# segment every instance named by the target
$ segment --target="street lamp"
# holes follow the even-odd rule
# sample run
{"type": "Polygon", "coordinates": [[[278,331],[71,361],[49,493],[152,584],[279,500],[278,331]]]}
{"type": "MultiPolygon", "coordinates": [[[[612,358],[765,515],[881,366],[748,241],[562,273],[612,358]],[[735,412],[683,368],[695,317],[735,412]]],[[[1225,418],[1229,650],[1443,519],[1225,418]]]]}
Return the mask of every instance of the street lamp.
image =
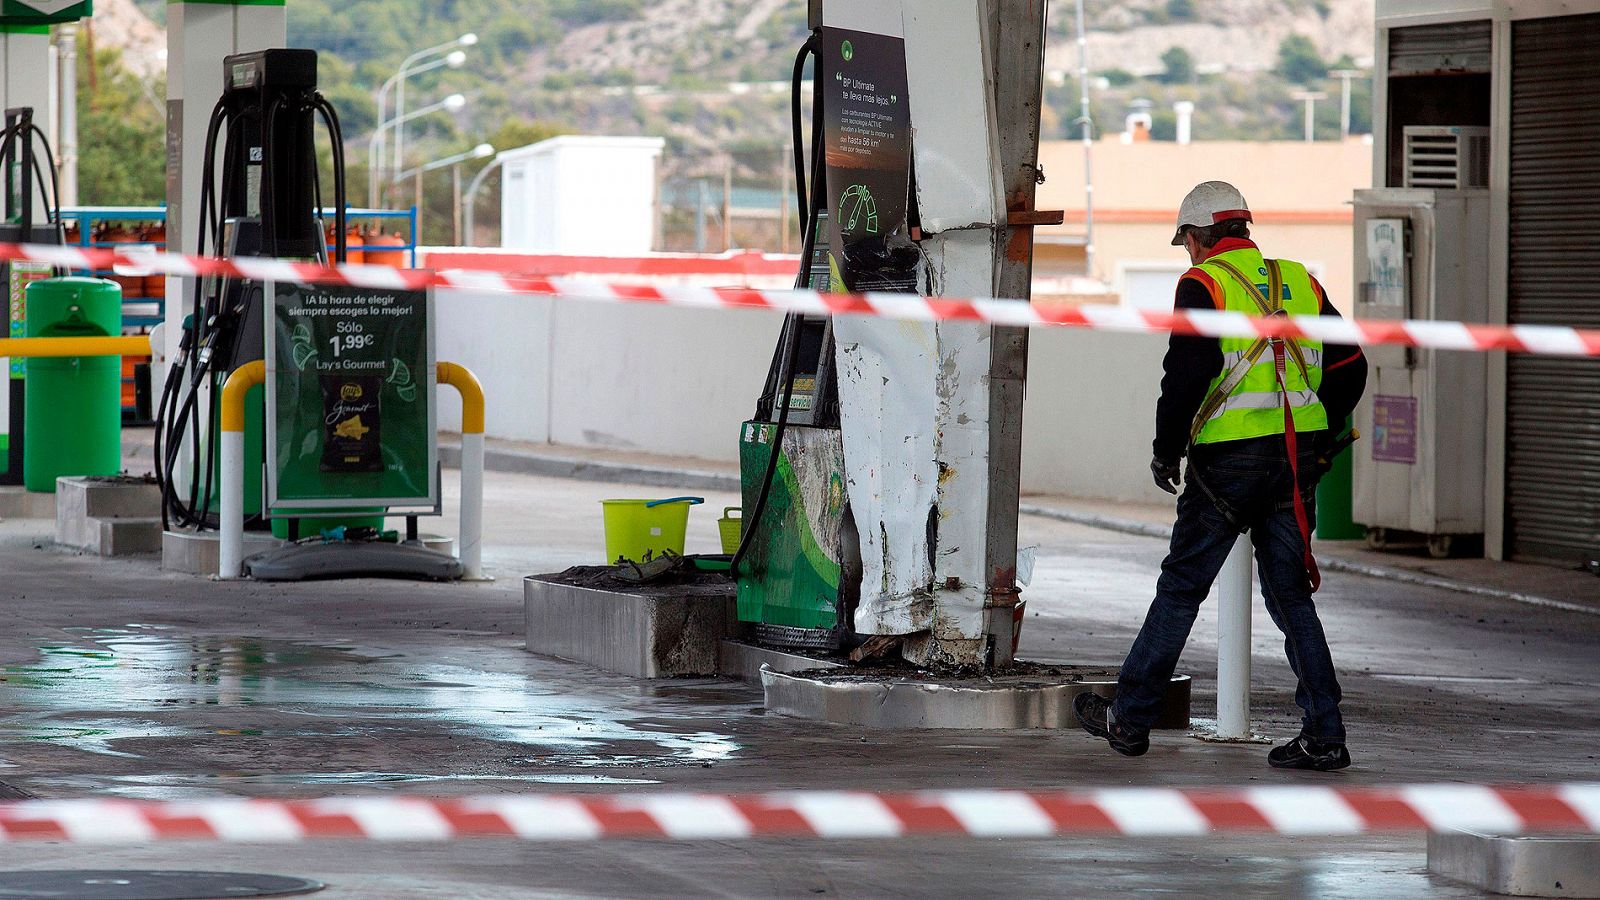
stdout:
{"type": "Polygon", "coordinates": [[[393,170],[398,174],[401,170],[404,148],[404,137],[403,124],[406,104],[405,81],[410,73],[410,68],[414,63],[430,56],[446,53],[456,48],[475,46],[479,37],[474,33],[469,32],[452,41],[414,53],[403,62],[398,73],[395,132],[395,145],[393,170]]]}
{"type": "Polygon", "coordinates": [[[377,107],[377,123],[369,143],[369,206],[376,208],[379,202],[378,173],[386,168],[384,158],[386,147],[385,131],[394,123],[387,116],[388,93],[403,79],[442,67],[459,68],[466,62],[466,53],[461,50],[454,50],[443,57],[399,72],[384,83],[378,92],[377,107]]]}
{"type": "Polygon", "coordinates": [[[1333,76],[1340,78],[1342,82],[1341,122],[1341,138],[1348,138],[1350,133],[1351,113],[1351,83],[1352,79],[1363,76],[1364,72],[1354,69],[1338,69],[1329,73],[1333,76]]]}
{"type": "Polygon", "coordinates": [[[453,243],[459,244],[462,230],[460,164],[468,160],[485,158],[495,154],[495,148],[489,143],[481,143],[468,151],[449,156],[429,162],[400,174],[396,180],[401,181],[408,177],[414,178],[415,188],[414,204],[417,211],[416,233],[421,234],[422,198],[422,177],[425,173],[448,167],[454,167],[453,174],[454,208],[453,243]]]}
{"type": "Polygon", "coordinates": [[[469,184],[460,204],[463,208],[462,214],[464,221],[463,234],[465,238],[465,246],[472,246],[473,238],[475,231],[475,202],[477,194],[488,176],[501,167],[504,161],[504,156],[500,156],[481,169],[469,184]]]}
{"type": "Polygon", "coordinates": [[[1327,98],[1327,93],[1320,91],[1312,91],[1302,90],[1291,93],[1292,99],[1304,101],[1305,105],[1305,116],[1304,125],[1306,142],[1314,141],[1314,114],[1316,102],[1327,98]]]}

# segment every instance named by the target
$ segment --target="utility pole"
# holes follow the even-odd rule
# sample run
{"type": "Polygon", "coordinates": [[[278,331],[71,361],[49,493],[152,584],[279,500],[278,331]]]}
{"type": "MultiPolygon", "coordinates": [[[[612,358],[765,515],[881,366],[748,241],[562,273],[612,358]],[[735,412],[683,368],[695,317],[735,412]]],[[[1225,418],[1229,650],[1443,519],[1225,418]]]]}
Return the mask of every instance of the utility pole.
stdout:
{"type": "Polygon", "coordinates": [[[732,232],[732,178],[733,164],[731,156],[724,158],[722,216],[723,248],[724,252],[731,250],[733,241],[732,232]]]}
{"type": "Polygon", "coordinates": [[[1326,92],[1301,90],[1292,93],[1291,97],[1296,100],[1302,100],[1305,104],[1305,114],[1304,125],[1305,141],[1310,142],[1314,141],[1314,118],[1316,102],[1327,98],[1326,92]]]}
{"type": "Polygon", "coordinates": [[[1092,159],[1093,130],[1089,86],[1089,71],[1087,53],[1087,41],[1083,0],[1077,0],[1076,9],[1077,40],[1079,61],[1078,76],[1080,87],[1080,130],[1084,153],[1085,237],[1085,274],[1091,278],[1097,278],[1094,233],[1092,159]]]}
{"type": "Polygon", "coordinates": [[[452,177],[452,199],[453,223],[452,246],[463,246],[462,193],[461,164],[458,162],[451,167],[452,177]]]}
{"type": "Polygon", "coordinates": [[[780,226],[779,252],[785,254],[789,253],[790,233],[790,216],[791,212],[790,199],[790,176],[788,168],[784,160],[780,158],[779,164],[780,180],[780,226]]]}
{"type": "Polygon", "coordinates": [[[1364,74],[1361,70],[1349,69],[1339,69],[1331,72],[1330,74],[1341,79],[1342,85],[1341,118],[1341,139],[1347,139],[1350,133],[1351,113],[1351,80],[1364,74]]]}

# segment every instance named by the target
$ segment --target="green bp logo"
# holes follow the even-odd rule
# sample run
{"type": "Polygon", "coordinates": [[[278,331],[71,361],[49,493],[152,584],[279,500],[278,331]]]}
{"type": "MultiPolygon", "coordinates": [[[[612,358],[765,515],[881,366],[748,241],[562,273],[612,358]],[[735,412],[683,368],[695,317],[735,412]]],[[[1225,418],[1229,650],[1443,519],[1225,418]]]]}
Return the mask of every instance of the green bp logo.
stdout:
{"type": "Polygon", "coordinates": [[[847,62],[852,60],[854,53],[852,42],[847,40],[842,43],[841,50],[842,59],[847,62]]]}

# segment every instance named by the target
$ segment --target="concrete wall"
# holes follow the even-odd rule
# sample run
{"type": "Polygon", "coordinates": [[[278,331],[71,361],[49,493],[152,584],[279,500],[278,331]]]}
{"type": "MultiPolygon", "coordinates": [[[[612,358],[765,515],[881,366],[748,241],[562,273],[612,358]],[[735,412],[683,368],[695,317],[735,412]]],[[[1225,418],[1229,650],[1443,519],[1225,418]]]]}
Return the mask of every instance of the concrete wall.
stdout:
{"type": "MultiPolygon", "coordinates": [[[[485,384],[490,436],[528,442],[625,449],[726,461],[736,460],[738,425],[752,413],[781,328],[779,314],[558,301],[514,295],[442,291],[438,294],[438,356],[470,367],[485,384]]],[[[1109,500],[1159,502],[1164,496],[1152,486],[1147,470],[1164,338],[1052,329],[1035,331],[1032,340],[1023,457],[1023,490],[1109,500]]],[[[441,392],[440,426],[447,431],[459,428],[459,404],[451,391],[441,392]]]]}

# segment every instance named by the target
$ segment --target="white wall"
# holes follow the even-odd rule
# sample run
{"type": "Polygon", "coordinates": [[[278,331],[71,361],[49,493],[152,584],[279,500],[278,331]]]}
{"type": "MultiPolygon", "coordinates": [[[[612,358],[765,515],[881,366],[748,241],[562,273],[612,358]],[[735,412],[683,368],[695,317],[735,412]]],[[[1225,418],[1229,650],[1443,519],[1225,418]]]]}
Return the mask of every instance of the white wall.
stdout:
{"type": "MultiPolygon", "coordinates": [[[[517,295],[441,291],[438,296],[438,357],[470,367],[486,386],[488,434],[493,437],[538,443],[614,448],[725,461],[737,460],[738,425],[753,413],[781,328],[781,315],[541,299],[517,295]]],[[[1147,471],[1165,338],[1040,328],[1032,334],[1023,446],[1023,490],[1119,501],[1161,502],[1166,496],[1153,487],[1147,471]]],[[[459,404],[451,391],[441,391],[440,428],[459,428],[459,404]]]]}

